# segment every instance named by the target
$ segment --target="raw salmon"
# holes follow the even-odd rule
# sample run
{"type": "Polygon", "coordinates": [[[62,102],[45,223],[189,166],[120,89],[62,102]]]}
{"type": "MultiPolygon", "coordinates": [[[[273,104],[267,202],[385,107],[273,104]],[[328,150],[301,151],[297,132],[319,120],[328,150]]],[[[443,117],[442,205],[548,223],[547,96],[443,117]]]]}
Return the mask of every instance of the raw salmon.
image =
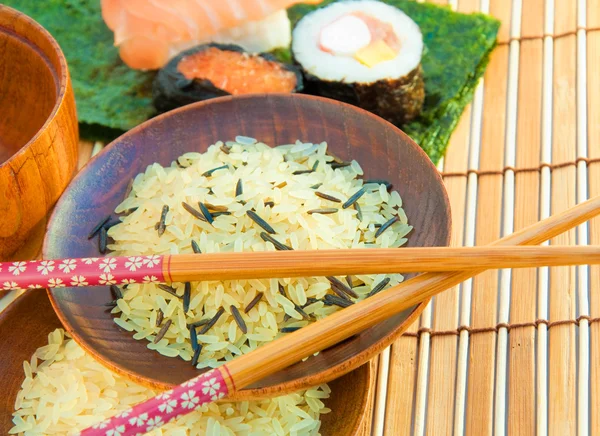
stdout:
{"type": "Polygon", "coordinates": [[[318,4],[321,0],[101,0],[103,18],[107,25],[114,33],[115,45],[119,47],[121,57],[126,64],[135,69],[158,69],[179,52],[192,46],[208,42],[235,43],[252,52],[261,52],[288,45],[291,37],[290,23],[285,9],[296,3],[318,4]]]}

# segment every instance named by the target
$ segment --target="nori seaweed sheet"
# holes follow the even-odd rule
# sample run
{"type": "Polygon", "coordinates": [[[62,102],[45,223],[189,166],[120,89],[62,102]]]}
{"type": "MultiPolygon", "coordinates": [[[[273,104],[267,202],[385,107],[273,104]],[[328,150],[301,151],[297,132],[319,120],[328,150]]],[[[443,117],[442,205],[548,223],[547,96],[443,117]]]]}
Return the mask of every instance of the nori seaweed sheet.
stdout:
{"type": "MultiPolygon", "coordinates": [[[[444,155],[451,134],[456,126],[465,107],[471,101],[478,82],[484,72],[489,59],[489,55],[495,46],[500,22],[492,17],[481,14],[465,14],[454,12],[449,8],[427,3],[417,3],[411,0],[384,0],[384,2],[402,10],[420,26],[425,46],[425,50],[422,63],[425,85],[425,101],[422,113],[415,121],[400,127],[420,145],[435,163],[444,155]]],[[[306,14],[318,8],[334,2],[336,0],[325,0],[319,6],[305,5],[297,5],[291,8],[288,13],[293,25],[306,14]]]]}
{"type": "MultiPolygon", "coordinates": [[[[83,123],[81,130],[82,138],[114,138],[120,131],[132,128],[155,114],[152,104],[152,83],[155,73],[131,70],[123,64],[113,43],[113,35],[103,22],[99,0],[3,0],[3,4],[18,9],[41,23],[57,40],[64,52],[68,61],[76,97],[79,120],[83,123]]],[[[423,112],[418,119],[402,127],[429,155],[436,163],[445,151],[449,138],[466,106],[471,100],[478,81],[483,74],[489,55],[495,44],[499,21],[481,14],[460,14],[436,5],[419,3],[409,0],[385,0],[385,2],[403,10],[421,27],[426,47],[422,63],[426,89],[426,98],[423,112]]],[[[288,11],[293,23],[317,7],[298,4],[288,11]]],[[[278,58],[287,61],[291,59],[289,50],[277,50],[278,58]]],[[[335,0],[325,0],[320,6],[328,4],[335,0]]]]}

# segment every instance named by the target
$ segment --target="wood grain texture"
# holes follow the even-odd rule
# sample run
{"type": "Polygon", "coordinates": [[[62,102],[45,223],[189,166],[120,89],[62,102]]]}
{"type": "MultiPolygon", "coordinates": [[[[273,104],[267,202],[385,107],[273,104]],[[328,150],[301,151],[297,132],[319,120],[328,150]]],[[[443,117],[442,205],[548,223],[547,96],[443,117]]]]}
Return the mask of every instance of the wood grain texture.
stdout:
{"type": "MultiPolygon", "coordinates": [[[[354,158],[360,162],[367,177],[387,178],[396,186],[404,200],[406,212],[410,222],[421,223],[409,237],[408,246],[445,245],[449,238],[449,206],[439,175],[424,153],[400,131],[378,118],[354,107],[323,99],[297,95],[274,95],[220,99],[189,106],[154,119],[129,132],[110,145],[81,171],[57,205],[46,236],[44,258],[58,258],[70,256],[86,257],[98,254],[95,241],[86,239],[98,216],[108,215],[122,199],[129,179],[155,161],[165,165],[186,151],[202,151],[218,140],[229,140],[239,134],[251,136],[271,144],[289,143],[297,139],[317,141],[327,140],[332,151],[341,158],[354,158]]],[[[95,356],[103,358],[108,366],[143,383],[166,387],[197,375],[197,371],[182,360],[164,357],[147,349],[145,343],[133,340],[130,333],[120,331],[102,305],[110,298],[108,289],[100,288],[86,290],[66,288],[52,292],[55,307],[66,327],[83,346],[95,356]]],[[[299,363],[264,380],[239,393],[237,398],[273,395],[292,391],[338,377],[364,363],[384,348],[407,327],[406,322],[409,311],[334,347],[305,362],[299,363]]]]}
{"type": "MultiPolygon", "coordinates": [[[[6,435],[12,426],[12,414],[16,395],[21,386],[24,376],[22,362],[28,360],[37,348],[47,344],[48,333],[62,326],[53,311],[45,291],[28,292],[18,299],[4,312],[0,315],[0,345],[3,351],[0,355],[0,372],[3,378],[3,390],[0,396],[0,434],[6,435]],[[22,334],[14,334],[15,330],[22,334]]],[[[370,405],[368,398],[372,397],[374,373],[371,364],[366,364],[340,378],[328,383],[332,391],[330,398],[323,401],[333,412],[322,416],[321,433],[325,436],[350,436],[359,435],[370,405]]]]}
{"type": "MultiPolygon", "coordinates": [[[[600,75],[600,32],[593,32],[587,34],[587,81],[588,139],[588,157],[593,158],[600,158],[600,123],[596,120],[600,120],[600,89],[597,85],[597,79],[600,75]]],[[[595,323],[590,326],[590,401],[589,405],[590,415],[590,426],[589,430],[591,435],[600,434],[600,406],[600,323],[595,323]]],[[[600,317],[600,266],[590,267],[590,317],[600,317]]],[[[600,195],[600,163],[591,163],[588,168],[589,196],[600,195]]],[[[600,26],[600,0],[587,0],[587,26],[594,27],[600,26]]],[[[600,243],[600,218],[595,218],[590,224],[589,232],[590,244],[600,243]]]]}
{"type": "MultiPolygon", "coordinates": [[[[576,348],[575,325],[564,325],[551,329],[548,334],[549,342],[548,369],[549,382],[548,395],[548,428],[550,435],[563,436],[576,435],[576,348]]],[[[576,93],[576,58],[577,52],[576,35],[560,38],[554,42],[553,91],[552,150],[552,163],[575,161],[576,157],[576,136],[577,116],[576,93]]],[[[550,268],[549,311],[549,320],[576,319],[577,298],[576,293],[576,269],[572,267],[550,268]]],[[[568,167],[552,171],[551,205],[552,213],[556,213],[576,204],[576,167],[568,167]]],[[[555,1],[554,32],[561,33],[576,30],[576,3],[568,0],[555,1]]],[[[575,231],[572,230],[553,239],[550,243],[564,245],[576,243],[575,231]]]]}
{"type": "Polygon", "coordinates": [[[9,258],[24,242],[34,228],[44,228],[47,214],[71,179],[77,163],[78,131],[74,97],[65,59],[56,42],[43,28],[29,18],[7,7],[0,5],[0,114],[0,206],[0,260],[9,258]]]}
{"type": "MultiPolygon", "coordinates": [[[[520,47],[517,135],[516,140],[516,167],[532,167],[540,163],[542,98],[542,61],[543,49],[541,41],[523,41],[520,47]]],[[[534,434],[536,426],[535,397],[536,392],[535,379],[536,372],[535,365],[535,345],[536,331],[535,327],[528,327],[523,329],[511,331],[509,339],[509,349],[507,427],[508,436],[518,436],[525,434],[534,434]]],[[[511,292],[511,304],[510,321],[516,323],[529,322],[537,318],[537,271],[533,269],[526,269],[512,272],[512,287],[519,292],[511,292]]],[[[539,201],[540,175],[536,172],[515,174],[514,228],[518,230],[535,222],[539,216],[539,201]]],[[[530,35],[541,34],[543,27],[543,2],[524,2],[522,16],[522,35],[530,35]]]]}
{"type": "MultiPolygon", "coordinates": [[[[575,247],[569,246],[535,247],[495,247],[477,246],[473,247],[432,247],[387,249],[354,250],[350,249],[309,251],[293,251],[238,253],[212,253],[171,255],[163,257],[163,276],[177,283],[189,281],[277,278],[317,276],[331,276],[392,273],[396,271],[408,272],[436,272],[478,269],[524,268],[546,266],[579,265],[600,264],[600,247],[594,246],[575,247]]],[[[88,277],[88,279],[99,277],[101,272],[88,277]]],[[[0,273],[0,280],[11,278],[0,273]]],[[[115,258],[121,262],[125,262],[126,258],[115,258]]],[[[69,276],[59,277],[63,280],[68,280],[69,276]]],[[[39,280],[39,276],[33,277],[39,280]]]]}

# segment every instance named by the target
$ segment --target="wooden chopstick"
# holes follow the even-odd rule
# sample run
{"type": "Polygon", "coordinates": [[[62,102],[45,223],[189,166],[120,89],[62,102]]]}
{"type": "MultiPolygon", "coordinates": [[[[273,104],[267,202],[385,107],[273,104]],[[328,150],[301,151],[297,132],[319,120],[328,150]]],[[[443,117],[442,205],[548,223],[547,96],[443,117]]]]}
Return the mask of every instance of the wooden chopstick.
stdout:
{"type": "Polygon", "coordinates": [[[458,271],[462,270],[516,268],[571,265],[600,264],[600,246],[555,246],[533,247],[487,246],[483,247],[452,247],[373,249],[356,249],[202,254],[103,258],[91,263],[89,259],[66,259],[53,261],[54,270],[49,272],[44,269],[44,261],[23,263],[18,275],[14,274],[19,266],[12,263],[0,264],[0,283],[13,283],[16,288],[49,287],[70,285],[75,286],[89,286],[152,281],[158,283],[219,280],[349,275],[365,274],[458,271]],[[84,281],[75,283],[73,275],[84,276],[84,281]],[[69,268],[58,268],[68,262],[69,268]]]}
{"type": "Polygon", "coordinates": [[[445,247],[374,249],[350,249],[303,251],[258,252],[246,253],[224,253],[189,255],[172,255],[163,265],[165,276],[176,282],[208,280],[275,278],[391,273],[396,272],[435,272],[480,269],[522,268],[531,267],[594,264],[600,263],[600,246],[564,246],[518,247],[486,246],[482,247],[445,247]]]}
{"type": "MultiPolygon", "coordinates": [[[[303,328],[264,345],[217,368],[174,388],[168,395],[183,399],[189,404],[189,397],[199,397],[195,406],[220,399],[300,360],[362,331],[481,272],[484,269],[473,269],[468,271],[427,273],[375,295],[303,328]]],[[[493,246],[528,245],[538,244],[582,223],[600,213],[600,196],[590,200],[495,242],[493,246]]],[[[191,411],[177,406],[168,413],[160,410],[161,399],[155,398],[135,406],[124,415],[130,418],[140,416],[156,418],[165,423],[177,415],[191,411]]],[[[127,426],[127,420],[117,417],[108,420],[102,432],[123,426],[121,435],[135,434],[135,429],[127,426]]],[[[93,429],[86,429],[80,435],[94,435],[105,434],[93,429]]]]}

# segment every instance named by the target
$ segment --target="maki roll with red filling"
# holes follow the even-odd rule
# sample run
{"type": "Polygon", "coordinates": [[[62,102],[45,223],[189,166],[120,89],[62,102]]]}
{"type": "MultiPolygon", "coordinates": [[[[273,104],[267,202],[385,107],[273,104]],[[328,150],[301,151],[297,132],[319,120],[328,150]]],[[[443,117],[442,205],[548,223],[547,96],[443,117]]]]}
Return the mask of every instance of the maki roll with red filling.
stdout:
{"type": "Polygon", "coordinates": [[[307,92],[343,101],[366,109],[397,125],[403,124],[416,118],[422,110],[425,94],[421,65],[423,41],[419,26],[399,9],[379,1],[370,0],[336,2],[310,13],[300,20],[293,32],[292,52],[295,60],[304,70],[307,92]]]}
{"type": "Polygon", "coordinates": [[[299,91],[303,88],[302,75],[296,67],[279,62],[269,54],[249,54],[239,46],[215,43],[198,46],[186,51],[174,58],[158,72],[153,85],[153,101],[157,110],[163,112],[195,102],[228,95],[240,95],[254,93],[290,93],[299,91]]]}

